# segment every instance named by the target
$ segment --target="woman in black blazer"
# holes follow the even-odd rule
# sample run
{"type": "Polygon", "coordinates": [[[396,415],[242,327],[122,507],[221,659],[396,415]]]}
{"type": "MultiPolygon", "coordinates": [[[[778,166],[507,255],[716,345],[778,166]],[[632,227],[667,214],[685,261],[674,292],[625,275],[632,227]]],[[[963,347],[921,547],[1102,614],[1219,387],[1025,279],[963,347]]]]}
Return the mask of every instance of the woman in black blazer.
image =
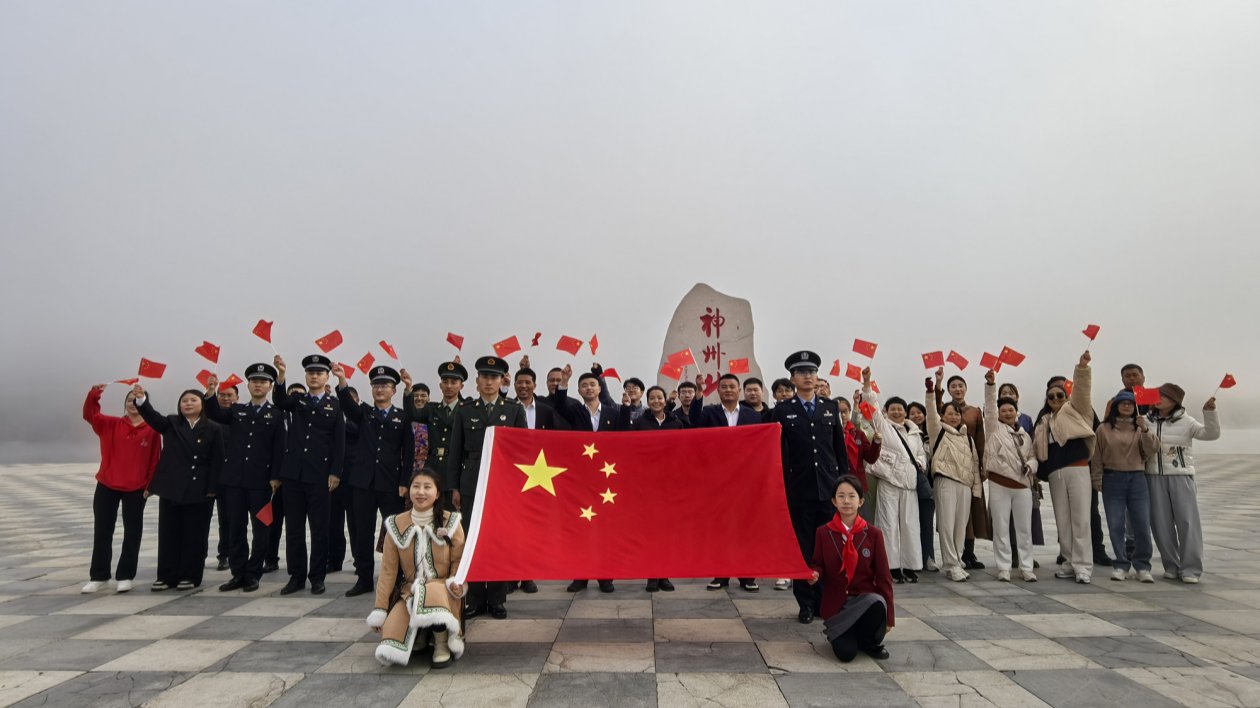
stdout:
{"type": "Polygon", "coordinates": [[[145,422],[162,435],[163,449],[145,496],[152,494],[159,496],[157,578],[150,589],[155,592],[171,589],[188,590],[201,585],[208,548],[208,538],[215,491],[225,452],[221,427],[203,415],[201,392],[194,390],[185,390],[179,397],[179,414],[164,416],[152,407],[142,387],[136,385],[136,406],[145,422]]]}
{"type": "MultiPolygon", "coordinates": [[[[648,389],[646,394],[647,408],[639,418],[628,424],[626,429],[645,431],[670,430],[680,430],[685,427],[682,421],[666,409],[667,394],[661,386],[653,386],[648,389]]],[[[668,578],[649,578],[646,587],[647,592],[665,591],[670,592],[676,588],[668,578]]],[[[628,419],[629,406],[622,406],[622,413],[628,419]]]]}

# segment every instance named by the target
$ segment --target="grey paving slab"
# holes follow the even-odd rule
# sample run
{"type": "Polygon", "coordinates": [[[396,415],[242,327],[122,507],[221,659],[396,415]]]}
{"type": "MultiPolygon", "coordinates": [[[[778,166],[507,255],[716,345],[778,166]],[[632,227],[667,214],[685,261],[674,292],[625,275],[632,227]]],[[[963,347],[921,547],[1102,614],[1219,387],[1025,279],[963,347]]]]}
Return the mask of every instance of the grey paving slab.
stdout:
{"type": "Polygon", "coordinates": [[[9,657],[0,662],[0,669],[75,670],[91,670],[121,656],[141,648],[149,644],[147,640],[88,640],[68,639],[48,643],[35,647],[26,652],[9,657]]]}
{"type": "Polygon", "coordinates": [[[990,639],[1015,639],[1036,638],[1042,635],[1027,627],[1006,617],[994,615],[982,616],[952,616],[923,618],[925,623],[950,640],[990,639]]]}
{"type": "Polygon", "coordinates": [[[1054,641],[1106,668],[1169,667],[1207,666],[1209,662],[1188,656],[1167,645],[1147,637],[1137,636],[1095,637],[1055,637],[1054,641]]]}
{"type": "Polygon", "coordinates": [[[783,675],[775,677],[783,696],[791,708],[830,708],[843,704],[857,706],[879,706],[893,708],[917,708],[918,704],[894,679],[884,674],[868,673],[820,674],[798,674],[783,675]]]}
{"type": "Polygon", "coordinates": [[[169,638],[178,639],[236,639],[259,640],[292,623],[296,618],[286,617],[273,618],[263,617],[219,616],[172,634],[169,638]]]}
{"type": "Polygon", "coordinates": [[[552,650],[552,643],[523,643],[482,643],[470,645],[464,656],[447,669],[442,670],[457,673],[502,674],[524,675],[541,673],[552,650]]]}
{"type": "Polygon", "coordinates": [[[887,672],[922,672],[945,671],[980,670],[989,668],[988,664],[952,641],[891,641],[884,643],[890,658],[876,661],[887,672]]]}
{"type": "Polygon", "coordinates": [[[1208,634],[1231,634],[1230,630],[1217,625],[1171,611],[1165,612],[1103,612],[1095,613],[1098,618],[1129,630],[1141,632],[1150,631],[1167,631],[1183,633],[1208,634]]]}
{"type": "Polygon", "coordinates": [[[541,675],[536,684],[528,705],[544,707],[571,707],[579,708],[595,705],[609,705],[648,708],[658,706],[656,677],[651,674],[617,673],[554,673],[541,675]]]}
{"type": "Polygon", "coordinates": [[[312,673],[347,649],[351,643],[290,641],[284,642],[256,641],[214,664],[208,671],[299,673],[312,673]]]}
{"type": "Polygon", "coordinates": [[[732,600],[725,596],[709,599],[653,599],[652,611],[655,618],[731,618],[740,616],[732,600]]]}
{"type": "Polygon", "coordinates": [[[1097,669],[1051,669],[1019,671],[1010,672],[1010,678],[1043,701],[1056,708],[1092,708],[1105,705],[1111,708],[1176,708],[1181,704],[1157,693],[1119,674],[1097,669]]]}
{"type": "Polygon", "coordinates": [[[15,708],[55,707],[60,706],[92,706],[96,708],[129,708],[140,705],[161,693],[187,680],[196,674],[165,672],[87,672],[14,704],[15,708]]]}
{"type": "Polygon", "coordinates": [[[117,619],[117,616],[95,615],[52,615],[43,616],[0,628],[0,640],[13,639],[41,639],[48,640],[61,639],[76,635],[117,619]]]}
{"type": "Polygon", "coordinates": [[[653,640],[653,621],[644,619],[565,619],[561,627],[555,641],[566,642],[636,642],[653,640]]]}
{"type": "Polygon", "coordinates": [[[316,674],[305,678],[271,704],[272,708],[292,708],[315,705],[334,706],[396,706],[417,686],[417,677],[371,674],[316,674]]]}
{"type": "Polygon", "coordinates": [[[661,673],[704,673],[708,672],[731,673],[767,673],[767,666],[756,644],[743,642],[714,642],[710,643],[688,642],[669,642],[656,644],[656,672],[661,673]]]}

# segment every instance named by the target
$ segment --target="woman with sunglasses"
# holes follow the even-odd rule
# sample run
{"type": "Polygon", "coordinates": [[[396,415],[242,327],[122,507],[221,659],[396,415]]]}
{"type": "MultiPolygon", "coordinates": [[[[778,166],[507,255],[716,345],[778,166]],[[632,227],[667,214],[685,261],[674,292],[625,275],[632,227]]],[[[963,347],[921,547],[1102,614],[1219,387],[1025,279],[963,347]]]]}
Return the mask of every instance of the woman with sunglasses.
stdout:
{"type": "Polygon", "coordinates": [[[1034,447],[1039,465],[1037,476],[1049,481],[1061,555],[1065,560],[1055,574],[1055,578],[1074,579],[1079,583],[1090,584],[1093,568],[1093,553],[1090,526],[1091,494],[1092,490],[1090,462],[1093,455],[1095,434],[1092,422],[1090,353],[1082,353],[1074,372],[1072,394],[1069,399],[1066,383],[1055,382],[1046,391],[1046,412],[1038,419],[1034,432],[1034,447]]]}

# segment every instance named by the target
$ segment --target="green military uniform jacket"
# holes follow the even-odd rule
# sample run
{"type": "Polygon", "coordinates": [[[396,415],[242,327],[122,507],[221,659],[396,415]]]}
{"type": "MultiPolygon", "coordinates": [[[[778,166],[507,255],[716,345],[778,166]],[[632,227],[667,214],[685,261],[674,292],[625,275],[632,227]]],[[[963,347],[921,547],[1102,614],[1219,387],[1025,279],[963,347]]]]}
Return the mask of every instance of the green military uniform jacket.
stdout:
{"type": "Polygon", "coordinates": [[[446,458],[446,472],[449,488],[460,492],[461,497],[468,498],[475,495],[479,477],[482,449],[487,428],[496,426],[527,428],[527,419],[525,409],[519,402],[500,396],[493,405],[488,406],[479,398],[468,400],[456,410],[451,426],[450,450],[446,458]]]}
{"type": "MultiPolygon", "coordinates": [[[[404,410],[409,421],[423,424],[428,427],[428,466],[441,471],[445,469],[445,459],[450,449],[451,433],[455,412],[451,407],[440,401],[431,401],[422,409],[417,409],[411,396],[404,394],[404,410]]],[[[456,401],[454,409],[466,404],[470,399],[461,397],[456,401]]]]}

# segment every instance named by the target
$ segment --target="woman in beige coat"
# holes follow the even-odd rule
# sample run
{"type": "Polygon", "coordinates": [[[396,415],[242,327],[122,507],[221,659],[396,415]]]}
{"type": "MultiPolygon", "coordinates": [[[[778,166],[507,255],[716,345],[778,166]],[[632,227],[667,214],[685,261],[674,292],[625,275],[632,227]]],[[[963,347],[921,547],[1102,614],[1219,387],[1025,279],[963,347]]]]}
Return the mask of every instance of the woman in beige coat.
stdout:
{"type": "Polygon", "coordinates": [[[1034,432],[1034,446],[1039,465],[1038,476],[1049,481],[1061,555],[1066,560],[1055,574],[1057,578],[1070,579],[1074,577],[1078,583],[1090,584],[1093,568],[1093,553],[1090,526],[1091,495],[1092,491],[1090,463],[1095,447],[1091,390],[1090,354],[1087,350],[1081,357],[1075,369],[1071,397],[1065,386],[1057,383],[1049,387],[1046,393],[1047,413],[1038,419],[1034,432]]]}
{"type": "MultiPolygon", "coordinates": [[[[950,580],[958,582],[965,581],[970,576],[964,568],[961,556],[972,506],[972,498],[982,498],[983,481],[980,472],[976,447],[963,420],[963,406],[956,401],[943,403],[942,411],[938,412],[935,405],[928,405],[927,421],[930,445],[927,457],[933,480],[937,525],[940,540],[942,569],[950,580]]],[[[927,401],[931,401],[934,388],[933,379],[926,380],[927,401]]],[[[943,379],[943,369],[937,369],[935,386],[939,387],[943,379]]]]}
{"type": "Polygon", "coordinates": [[[442,668],[463,654],[464,644],[460,621],[462,601],[466,587],[453,582],[461,560],[465,539],[458,512],[442,512],[437,507],[443,485],[438,474],[429,468],[412,473],[409,491],[412,509],[387,520],[386,529],[389,540],[384,546],[381,572],[377,583],[375,608],[367,618],[368,626],[383,635],[374,655],[381,664],[404,666],[408,663],[420,630],[427,627],[433,631],[434,648],[432,658],[432,668],[442,668]],[[400,574],[401,589],[397,589],[400,574]]]}

